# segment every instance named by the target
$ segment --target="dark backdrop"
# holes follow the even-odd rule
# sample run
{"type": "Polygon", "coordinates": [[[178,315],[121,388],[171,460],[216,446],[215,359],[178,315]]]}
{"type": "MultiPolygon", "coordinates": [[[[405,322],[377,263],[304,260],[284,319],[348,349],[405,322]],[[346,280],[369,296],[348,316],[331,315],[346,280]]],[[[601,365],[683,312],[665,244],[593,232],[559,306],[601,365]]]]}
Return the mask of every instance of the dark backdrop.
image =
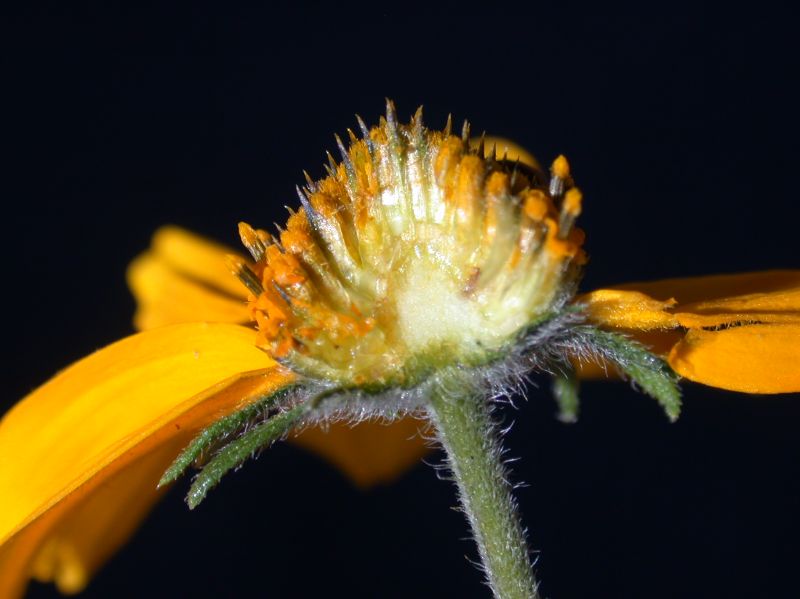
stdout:
{"type": "MultiPolygon", "coordinates": [[[[126,265],[162,223],[176,223],[233,245],[239,219],[266,227],[283,217],[304,168],[319,177],[325,149],[334,149],[333,134],[353,126],[356,111],[374,124],[388,95],[404,118],[424,103],[428,125],[442,127],[448,112],[482,130],[516,139],[546,161],[565,152],[586,198],[582,220],[591,257],[584,288],[631,280],[796,266],[797,56],[793,18],[752,9],[743,13],[661,4],[638,10],[496,3],[479,8],[376,4],[357,12],[322,3],[288,10],[274,7],[202,9],[33,8],[5,19],[3,139],[9,150],[3,182],[4,408],[72,361],[130,332],[133,303],[123,282],[126,265]]],[[[507,442],[516,457],[515,478],[530,485],[518,492],[546,597],[795,597],[800,497],[800,397],[747,397],[687,384],[684,415],[671,426],[653,402],[620,384],[585,384],[583,415],[577,426],[559,424],[546,390],[530,389],[529,401],[520,403],[507,442]]],[[[466,558],[475,556],[450,486],[422,464],[394,485],[362,494],[316,457],[280,444],[230,478],[193,514],[181,503],[186,481],[176,487],[125,549],[96,577],[84,597],[487,597],[478,573],[466,558]]],[[[53,597],[53,589],[34,583],[28,597],[53,597]]]]}

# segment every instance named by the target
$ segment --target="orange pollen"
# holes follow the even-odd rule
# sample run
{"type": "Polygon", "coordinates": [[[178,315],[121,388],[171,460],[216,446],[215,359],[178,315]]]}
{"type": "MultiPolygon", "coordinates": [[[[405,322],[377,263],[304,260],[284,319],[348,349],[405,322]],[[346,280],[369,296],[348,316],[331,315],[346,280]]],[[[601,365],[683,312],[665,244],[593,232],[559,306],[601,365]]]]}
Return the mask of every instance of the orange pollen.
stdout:
{"type": "Polygon", "coordinates": [[[578,188],[571,188],[565,193],[563,207],[564,211],[571,215],[576,217],[581,213],[582,205],[582,194],[578,188]]]}
{"type": "Polygon", "coordinates": [[[565,156],[559,155],[554,161],[552,165],[552,171],[553,175],[561,179],[567,180],[570,175],[570,167],[568,162],[565,156]]]}
{"type": "Polygon", "coordinates": [[[525,214],[534,221],[540,222],[544,220],[547,215],[551,212],[552,202],[541,190],[532,190],[525,196],[524,205],[525,214]]]}

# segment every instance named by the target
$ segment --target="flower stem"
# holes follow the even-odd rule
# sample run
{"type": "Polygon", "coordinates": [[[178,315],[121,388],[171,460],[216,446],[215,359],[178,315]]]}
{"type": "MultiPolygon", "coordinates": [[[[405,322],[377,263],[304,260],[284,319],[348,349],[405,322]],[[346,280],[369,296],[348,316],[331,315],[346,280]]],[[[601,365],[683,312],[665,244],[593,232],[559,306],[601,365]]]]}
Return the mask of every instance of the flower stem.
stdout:
{"type": "Polygon", "coordinates": [[[459,490],[460,501],[470,523],[480,554],[487,581],[497,599],[539,599],[525,536],[502,459],[498,428],[492,420],[490,403],[467,377],[453,376],[442,381],[433,391],[429,409],[429,416],[436,429],[439,440],[446,451],[449,463],[459,490]]]}

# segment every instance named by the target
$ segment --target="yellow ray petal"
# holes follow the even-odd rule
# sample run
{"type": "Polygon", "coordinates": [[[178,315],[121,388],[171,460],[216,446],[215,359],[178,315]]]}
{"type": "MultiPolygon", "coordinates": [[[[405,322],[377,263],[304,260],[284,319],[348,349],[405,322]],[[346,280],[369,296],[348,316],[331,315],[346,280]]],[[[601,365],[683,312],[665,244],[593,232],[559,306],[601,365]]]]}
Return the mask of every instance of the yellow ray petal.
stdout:
{"type": "Polygon", "coordinates": [[[682,305],[698,302],[704,302],[754,293],[767,294],[800,290],[800,270],[772,270],[767,271],[722,275],[668,279],[646,282],[636,282],[615,286],[616,289],[634,290],[648,295],[657,300],[666,301],[673,298],[682,305]]]}
{"type": "MultiPolygon", "coordinates": [[[[76,502],[67,509],[60,505],[55,509],[64,514],[56,525],[42,528],[46,536],[31,565],[32,576],[41,582],[54,582],[62,593],[73,593],[83,589],[95,571],[130,537],[164,491],[153,491],[154,485],[179,450],[176,440],[172,440],[107,478],[82,500],[76,502]]],[[[27,532],[14,538],[28,537],[28,543],[38,535],[27,532]]]]}
{"type": "Polygon", "coordinates": [[[759,273],[746,273],[738,275],[722,275],[626,284],[613,289],[602,289],[581,296],[578,301],[586,305],[590,319],[604,326],[637,330],[667,329],[676,327],[693,328],[708,328],[740,323],[800,323],[800,271],[768,271],[759,273]]]}
{"type": "Polygon", "coordinates": [[[225,261],[225,256],[229,254],[238,254],[239,252],[175,226],[164,226],[157,231],[152,238],[151,251],[172,268],[185,276],[193,278],[199,282],[220,290],[234,297],[246,299],[246,290],[242,284],[230,271],[225,261]]]}
{"type": "Polygon", "coordinates": [[[192,324],[167,327],[126,338],[74,364],[20,402],[0,422],[0,558],[0,597],[19,596],[29,576],[54,580],[67,591],[79,589],[91,573],[129,534],[156,498],[155,483],[179,450],[205,425],[290,381],[292,377],[254,346],[254,330],[227,324],[192,324]],[[108,531],[102,523],[114,521],[114,531],[108,531]]]}
{"type": "MultiPolygon", "coordinates": [[[[686,378],[718,387],[747,392],[774,393],[791,391],[791,382],[774,375],[774,366],[764,361],[800,353],[800,335],[793,333],[800,324],[800,271],[786,270],[666,280],[647,283],[636,283],[595,291],[577,299],[586,306],[589,319],[602,326],[628,334],[652,348],[655,353],[671,356],[673,368],[686,378]],[[753,340],[752,353],[758,348],[758,357],[749,355],[744,339],[753,340]],[[723,326],[731,326],[724,331],[703,331],[723,326]],[[683,329],[690,330],[683,336],[683,329]]],[[[583,378],[597,378],[605,375],[602,368],[581,365],[579,372],[583,378]]]]}
{"type": "Polygon", "coordinates": [[[674,317],[666,311],[676,303],[672,301],[658,301],[640,292],[615,289],[601,289],[581,296],[576,301],[586,306],[586,313],[590,320],[596,323],[613,328],[636,330],[671,329],[679,325],[674,317]]]}
{"type": "Polygon", "coordinates": [[[785,323],[800,324],[800,280],[797,288],[754,293],[691,303],[680,306],[680,312],[675,315],[681,326],[689,328],[714,327],[740,322],[785,323]]]}
{"type": "Polygon", "coordinates": [[[145,253],[137,258],[129,267],[127,275],[128,283],[137,301],[137,311],[134,318],[134,326],[140,330],[147,330],[165,325],[199,321],[231,323],[245,323],[250,321],[249,311],[244,300],[224,294],[183,275],[155,253],[145,253]]]}
{"type": "MultiPolygon", "coordinates": [[[[202,248],[203,263],[222,262],[233,251],[175,227],[163,227],[154,237],[153,250],[138,257],[128,268],[128,282],[139,306],[133,323],[139,330],[146,330],[167,325],[201,320],[215,322],[243,323],[251,320],[246,305],[187,276],[173,265],[184,260],[172,255],[187,244],[195,248],[202,248]],[[165,253],[171,257],[169,261],[164,258],[165,253]]],[[[339,468],[361,487],[387,482],[403,473],[428,450],[424,442],[416,433],[418,424],[414,419],[388,425],[367,422],[355,427],[335,424],[326,432],[316,429],[308,429],[291,441],[313,451],[339,468]]]]}
{"type": "Polygon", "coordinates": [[[709,331],[700,329],[690,330],[682,341],[673,348],[669,356],[670,365],[678,373],[688,379],[711,386],[748,393],[787,393],[800,391],[800,369],[797,364],[800,353],[800,325],[763,324],[736,327],[715,331],[709,331]]]}
{"type": "Polygon", "coordinates": [[[365,422],[352,427],[345,424],[333,424],[326,430],[315,428],[307,429],[294,439],[297,444],[316,453],[320,454],[350,477],[358,486],[365,487],[394,480],[418,462],[431,449],[419,432],[425,427],[422,422],[410,417],[388,424],[371,421],[365,422]]]}

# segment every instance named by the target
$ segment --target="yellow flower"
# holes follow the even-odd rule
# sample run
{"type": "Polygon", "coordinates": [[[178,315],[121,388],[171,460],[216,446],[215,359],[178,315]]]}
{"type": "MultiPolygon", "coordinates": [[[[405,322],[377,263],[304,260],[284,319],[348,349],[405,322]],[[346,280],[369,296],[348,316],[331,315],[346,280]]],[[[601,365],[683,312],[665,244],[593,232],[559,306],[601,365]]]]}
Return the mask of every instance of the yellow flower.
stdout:
{"type": "MultiPolygon", "coordinates": [[[[173,226],[156,232],[151,249],[131,264],[128,281],[139,303],[134,325],[142,330],[72,365],[18,403],[0,424],[0,597],[20,597],[29,578],[54,582],[63,593],[77,592],[138,525],[159,496],[157,482],[178,453],[205,428],[306,377],[328,380],[341,387],[410,390],[441,364],[481,365],[492,361],[518,339],[520,332],[573,302],[593,324],[634,337],[664,357],[678,374],[694,382],[751,393],[800,392],[800,371],[794,366],[800,342],[800,271],[777,271],[627,285],[572,298],[583,256],[583,233],[573,225],[582,204],[565,159],[556,159],[548,178],[528,153],[498,139],[499,157],[469,148],[468,131],[460,137],[425,130],[418,114],[407,128],[396,124],[391,117],[345,150],[340,165],[332,162],[330,176],[300,192],[304,208],[292,215],[279,240],[243,224],[239,228],[253,261],[173,226]],[[232,267],[248,289],[230,274],[232,267]]],[[[324,455],[362,485],[391,480],[426,452],[414,419],[393,417],[415,408],[413,402],[383,414],[395,420],[389,427],[368,420],[353,428],[333,423],[328,429],[308,428],[292,440],[324,455]]],[[[579,351],[572,358],[585,377],[603,372],[602,354],[594,368],[579,351]]]]}

